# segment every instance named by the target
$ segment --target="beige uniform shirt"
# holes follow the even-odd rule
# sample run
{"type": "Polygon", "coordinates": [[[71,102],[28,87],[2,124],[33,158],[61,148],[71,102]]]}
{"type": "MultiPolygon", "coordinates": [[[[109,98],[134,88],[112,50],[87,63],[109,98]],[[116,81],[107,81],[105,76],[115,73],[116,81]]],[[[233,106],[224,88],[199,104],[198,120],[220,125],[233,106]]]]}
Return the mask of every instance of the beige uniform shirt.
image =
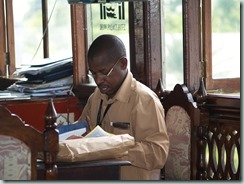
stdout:
{"type": "Polygon", "coordinates": [[[107,100],[107,96],[103,94],[102,95],[97,87],[93,93],[89,98],[80,118],[81,121],[86,121],[86,114],[91,118],[91,125],[93,129],[96,126],[97,116],[101,98],[103,102],[101,114],[101,119],[108,104],[112,103],[102,122],[102,128],[106,131],[115,134],[122,134],[127,133],[134,137],[136,143],[134,147],[130,149],[125,159],[131,160],[132,166],[125,166],[121,167],[121,180],[158,180],[160,176],[160,169],[163,168],[167,158],[169,146],[169,141],[165,121],[164,109],[156,94],[146,86],[135,80],[129,71],[122,85],[113,99],[107,100]],[[127,129],[121,129],[110,126],[110,122],[127,122],[131,126],[127,129]]]}

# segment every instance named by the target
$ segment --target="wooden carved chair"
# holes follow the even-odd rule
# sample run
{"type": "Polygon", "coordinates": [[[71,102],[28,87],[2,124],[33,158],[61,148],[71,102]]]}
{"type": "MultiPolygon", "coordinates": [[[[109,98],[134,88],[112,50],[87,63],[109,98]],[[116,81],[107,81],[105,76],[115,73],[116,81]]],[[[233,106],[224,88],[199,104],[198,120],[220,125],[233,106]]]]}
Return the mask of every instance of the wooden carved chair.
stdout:
{"type": "Polygon", "coordinates": [[[23,122],[21,118],[16,115],[11,113],[8,109],[0,105],[0,180],[33,180],[37,179],[37,161],[38,155],[42,155],[45,163],[46,175],[45,174],[46,179],[56,179],[57,174],[56,157],[58,150],[58,132],[55,130],[56,126],[56,112],[54,108],[52,100],[51,100],[47,108],[45,116],[45,130],[41,132],[37,130],[33,127],[23,122]]]}
{"type": "Polygon", "coordinates": [[[168,158],[166,162],[165,166],[163,170],[163,179],[168,180],[191,180],[196,178],[196,166],[192,163],[196,163],[196,139],[194,139],[195,130],[197,125],[198,125],[200,112],[197,105],[194,101],[191,93],[189,93],[188,88],[184,85],[176,84],[173,90],[168,94],[164,92],[161,85],[160,84],[160,80],[156,90],[156,92],[160,98],[165,111],[166,124],[168,132],[170,142],[168,158]]]}

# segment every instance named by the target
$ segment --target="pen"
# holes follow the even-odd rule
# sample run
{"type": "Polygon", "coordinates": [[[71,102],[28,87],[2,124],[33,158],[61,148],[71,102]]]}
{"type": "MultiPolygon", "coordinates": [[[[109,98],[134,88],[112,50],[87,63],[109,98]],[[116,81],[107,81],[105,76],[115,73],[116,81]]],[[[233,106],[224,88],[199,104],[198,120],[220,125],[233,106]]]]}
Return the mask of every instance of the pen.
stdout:
{"type": "Polygon", "coordinates": [[[111,126],[122,129],[129,129],[130,127],[130,123],[126,122],[110,122],[110,126],[111,126]]]}

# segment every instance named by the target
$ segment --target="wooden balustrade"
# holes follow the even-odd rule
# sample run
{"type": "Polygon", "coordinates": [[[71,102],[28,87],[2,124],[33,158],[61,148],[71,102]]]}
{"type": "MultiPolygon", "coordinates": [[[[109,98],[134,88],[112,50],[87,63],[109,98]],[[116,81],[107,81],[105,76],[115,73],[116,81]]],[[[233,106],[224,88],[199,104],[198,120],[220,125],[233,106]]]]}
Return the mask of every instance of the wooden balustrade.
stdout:
{"type": "Polygon", "coordinates": [[[197,166],[196,179],[201,180],[207,180],[208,178],[207,172],[206,157],[207,136],[207,127],[209,123],[209,115],[208,111],[205,107],[206,100],[207,94],[205,87],[203,78],[200,79],[200,84],[199,88],[193,95],[194,99],[197,103],[198,108],[200,109],[200,113],[199,126],[198,126],[196,131],[198,132],[196,133],[197,139],[197,160],[196,164],[197,166]]]}
{"type": "MultiPolygon", "coordinates": [[[[233,96],[215,95],[207,94],[205,88],[203,79],[201,79],[199,88],[193,95],[195,101],[200,112],[200,116],[197,122],[195,122],[192,135],[196,141],[192,147],[197,149],[192,149],[192,157],[197,159],[192,161],[193,166],[197,168],[196,172],[193,169],[193,179],[202,180],[240,180],[240,159],[241,161],[240,151],[240,97],[233,96]]],[[[162,103],[164,97],[168,95],[169,93],[163,89],[161,81],[159,79],[155,92],[159,97],[162,103]]]]}
{"type": "Polygon", "coordinates": [[[240,180],[240,161],[241,157],[240,150],[240,98],[234,97],[208,95],[206,102],[206,107],[209,112],[209,121],[207,141],[208,157],[206,161],[207,167],[208,178],[212,180],[240,180]]]}
{"type": "Polygon", "coordinates": [[[207,94],[204,86],[204,82],[202,78],[201,80],[199,89],[194,95],[195,99],[201,112],[200,121],[200,125],[198,129],[198,148],[197,152],[198,158],[197,163],[197,179],[220,180],[240,180],[240,98],[236,97],[231,97],[216,95],[211,95],[207,94]]]}

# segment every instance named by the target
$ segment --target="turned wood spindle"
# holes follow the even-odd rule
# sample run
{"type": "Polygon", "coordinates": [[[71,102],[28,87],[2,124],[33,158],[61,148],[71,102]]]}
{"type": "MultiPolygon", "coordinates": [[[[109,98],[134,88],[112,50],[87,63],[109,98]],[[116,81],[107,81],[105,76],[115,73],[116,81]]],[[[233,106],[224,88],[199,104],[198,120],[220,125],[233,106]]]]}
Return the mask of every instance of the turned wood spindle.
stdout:
{"type": "Polygon", "coordinates": [[[58,170],[57,167],[56,163],[58,151],[59,149],[59,143],[58,132],[56,129],[57,125],[56,122],[57,118],[57,114],[54,106],[53,99],[50,99],[48,106],[45,113],[45,126],[43,134],[44,134],[44,144],[45,142],[44,149],[44,156],[46,171],[46,179],[50,180],[54,180],[57,179],[58,170]]]}

